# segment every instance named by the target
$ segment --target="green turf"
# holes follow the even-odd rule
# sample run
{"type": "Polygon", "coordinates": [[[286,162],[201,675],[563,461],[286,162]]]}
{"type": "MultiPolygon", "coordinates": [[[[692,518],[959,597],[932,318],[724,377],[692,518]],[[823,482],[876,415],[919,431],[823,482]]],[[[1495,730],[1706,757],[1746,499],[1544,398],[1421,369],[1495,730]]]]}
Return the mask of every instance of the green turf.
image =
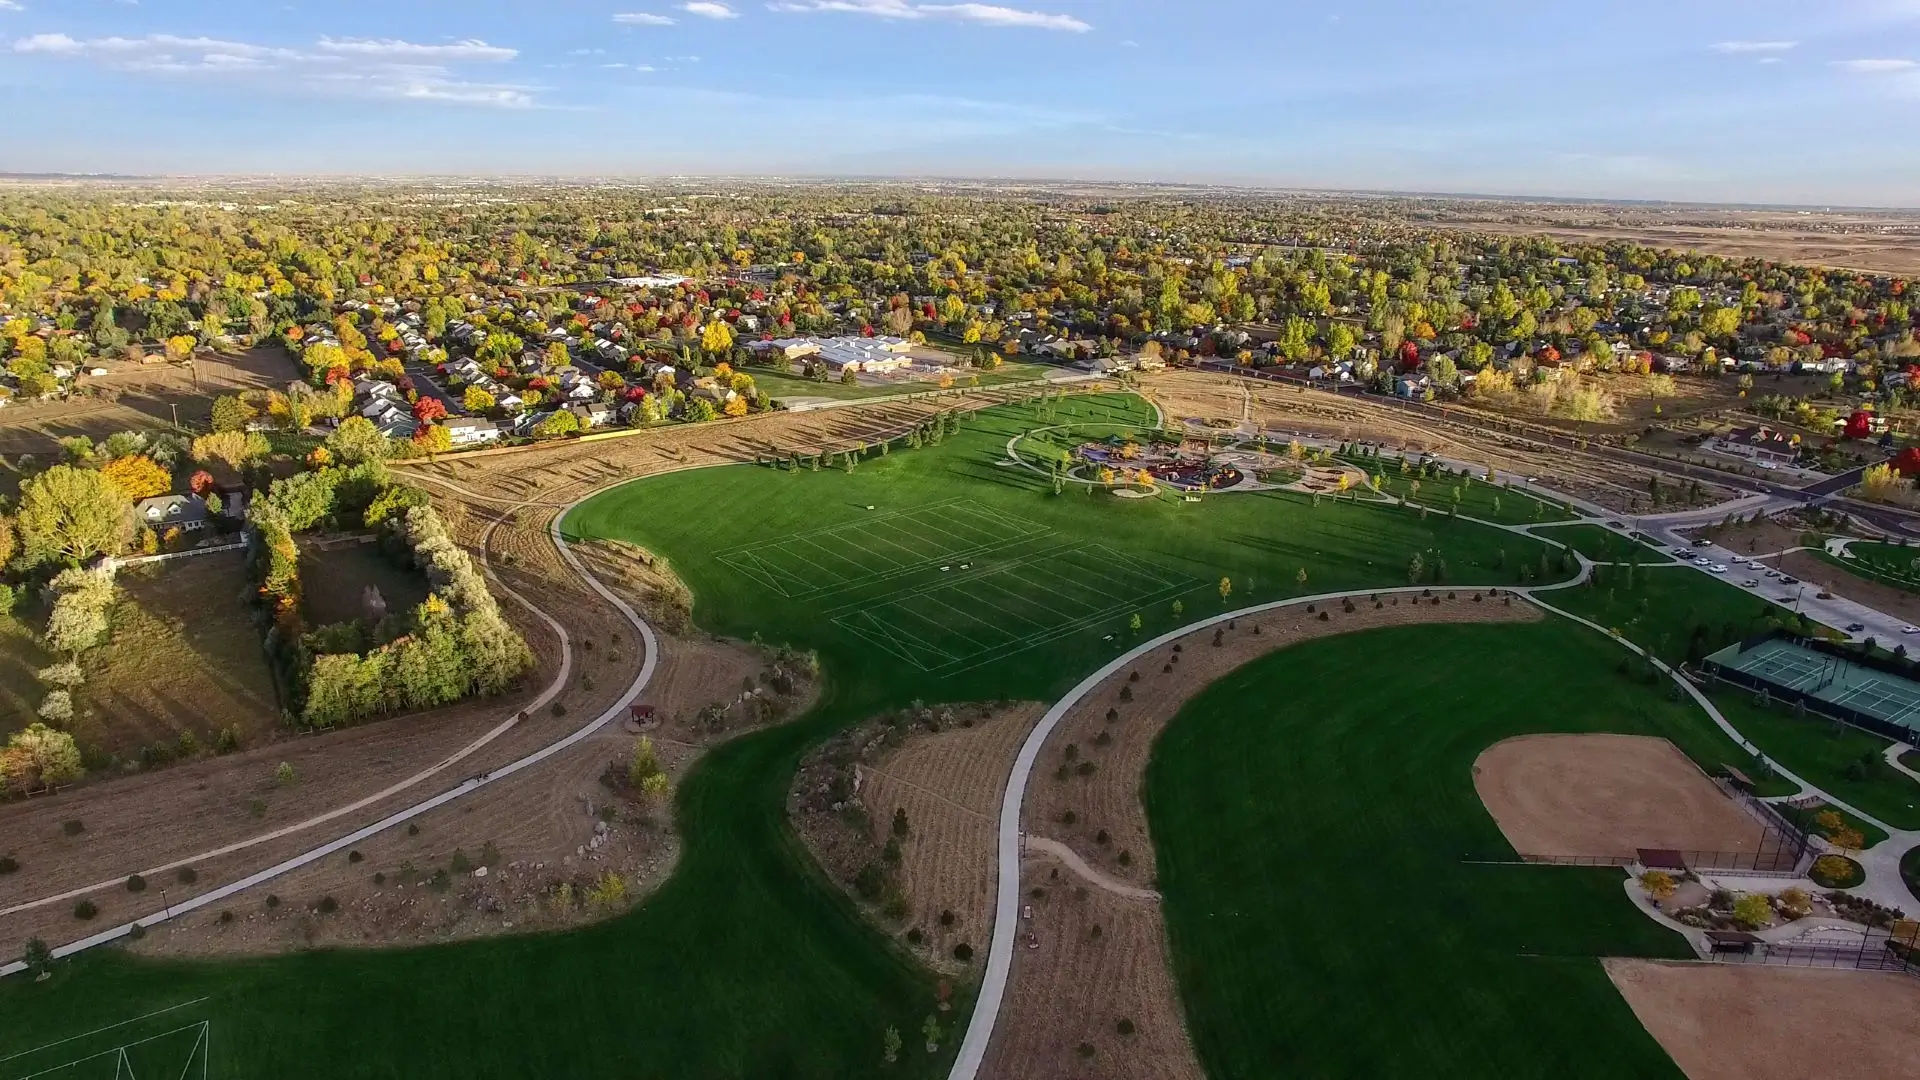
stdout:
{"type": "MultiPolygon", "coordinates": [[[[754,378],[757,387],[774,399],[828,398],[836,400],[854,400],[940,390],[939,383],[932,381],[907,381],[870,385],[863,382],[848,386],[834,379],[820,381],[798,374],[777,372],[769,367],[751,365],[743,370],[754,378]]],[[[1007,363],[997,369],[979,372],[977,384],[965,375],[957,375],[951,389],[962,389],[974,386],[992,386],[1041,380],[1051,368],[1039,364],[1007,363]]]]}
{"type": "Polygon", "coordinates": [[[1814,555],[1822,560],[1856,575],[1909,592],[1920,592],[1920,570],[1914,565],[1920,562],[1920,547],[1888,543],[1856,542],[1847,547],[1853,558],[1845,559],[1831,556],[1822,549],[1815,549],[1814,555]]]}
{"type": "Polygon", "coordinates": [[[1900,865],[1900,870],[1903,880],[1907,887],[1916,897],[1920,897],[1920,847],[1916,847],[1906,852],[1902,859],[1900,865]]]}
{"type": "Polygon", "coordinates": [[[1626,564],[1634,561],[1637,554],[1638,563],[1643,566],[1667,564],[1674,561],[1667,554],[1598,525],[1590,523],[1532,529],[1535,535],[1569,545],[1580,553],[1597,562],[1626,564]]]}
{"type": "MultiPolygon", "coordinates": [[[[1726,688],[1711,695],[1725,716],[1764,753],[1815,786],[1899,829],[1920,829],[1920,784],[1887,764],[1881,755],[1891,741],[1814,715],[1794,715],[1791,709],[1776,702],[1771,708],[1761,708],[1747,691],[1726,688]]],[[[1885,834],[1867,825],[1869,839],[1885,834]]]]}
{"type": "Polygon", "coordinates": [[[1515,488],[1456,476],[1435,476],[1423,479],[1399,474],[1395,467],[1369,462],[1360,467],[1371,467],[1370,475],[1382,476],[1380,491],[1384,494],[1407,499],[1439,513],[1457,508],[1459,514],[1497,523],[1514,525],[1563,520],[1573,517],[1564,507],[1534,498],[1515,488]]]}
{"type": "Polygon", "coordinates": [[[1275,1077],[1675,1077],[1680,1074],[1614,991],[1597,956],[1691,957],[1683,941],[1633,910],[1616,869],[1475,865],[1465,860],[1515,858],[1475,793],[1470,772],[1477,756],[1496,741],[1532,732],[1617,732],[1668,737],[1705,767],[1737,758],[1738,752],[1701,711],[1615,673],[1616,644],[1557,619],[1542,626],[1484,625],[1397,628],[1310,642],[1266,657],[1222,679],[1187,706],[1159,740],[1144,789],[1176,972],[1192,1036],[1210,1080],[1275,1077]],[[1498,667],[1499,694],[1486,694],[1489,658],[1526,657],[1498,667]]]}
{"type": "Polygon", "coordinates": [[[1589,619],[1654,652],[1669,663],[1700,659],[1716,649],[1778,624],[1792,612],[1728,581],[1677,564],[1654,568],[1596,567],[1588,584],[1541,593],[1542,601],[1589,619]]]}
{"type": "MultiPolygon", "coordinates": [[[[1009,438],[1037,423],[1033,404],[994,409],[939,445],[870,458],[851,474],[740,466],[655,477],[607,492],[566,518],[569,534],[634,540],[663,555],[695,590],[697,621],[708,630],[819,649],[826,670],[821,705],[806,719],[718,747],[685,778],[675,804],[684,853],[669,883],[626,916],[579,931],[406,950],[325,952],[225,963],[140,962],[108,950],[86,955],[46,983],[0,982],[0,1054],[204,994],[216,1019],[214,1076],[406,1077],[410,1080],[547,1077],[909,1077],[941,1074],[955,1039],[934,1056],[919,1050],[918,1025],[934,1008],[935,979],[872,927],[819,871],[784,822],[785,794],[800,755],[832,730],[912,700],[1052,699],[1128,643],[1127,617],[1138,609],[1148,634],[1175,625],[1174,599],[1188,621],[1221,609],[1220,577],[1232,579],[1232,606],[1311,591],[1404,584],[1410,554],[1447,565],[1449,583],[1510,584],[1546,550],[1535,542],[1464,522],[1276,493],[1222,496],[1202,504],[1122,500],[1105,493],[1053,495],[1045,477],[1000,464],[1009,438]],[[909,1050],[900,1065],[881,1066],[882,1031],[891,1024],[903,1031],[909,1050]],[[827,543],[803,549],[816,568],[798,579],[784,544],[804,533],[827,543]]],[[[1054,418],[1147,424],[1151,412],[1139,399],[1098,396],[1051,404],[1054,418]]],[[[961,999],[948,1020],[968,1015],[961,999]]]]}

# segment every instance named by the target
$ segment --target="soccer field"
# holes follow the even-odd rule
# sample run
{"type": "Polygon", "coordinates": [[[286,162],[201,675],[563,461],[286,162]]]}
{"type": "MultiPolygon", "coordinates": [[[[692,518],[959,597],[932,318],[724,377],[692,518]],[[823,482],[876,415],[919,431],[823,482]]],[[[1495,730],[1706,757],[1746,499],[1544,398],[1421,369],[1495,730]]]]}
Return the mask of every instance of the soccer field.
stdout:
{"type": "Polygon", "coordinates": [[[1092,627],[1131,611],[1173,598],[1201,584],[1197,579],[1123,555],[1105,545],[1089,544],[1051,549],[1014,561],[980,569],[834,614],[834,622],[922,670],[950,674],[1092,627]]]}
{"type": "Polygon", "coordinates": [[[994,551],[1051,532],[1047,526],[967,500],[955,499],[909,509],[872,515],[846,523],[722,551],[715,555],[790,599],[806,599],[852,587],[863,586],[994,551]]]}

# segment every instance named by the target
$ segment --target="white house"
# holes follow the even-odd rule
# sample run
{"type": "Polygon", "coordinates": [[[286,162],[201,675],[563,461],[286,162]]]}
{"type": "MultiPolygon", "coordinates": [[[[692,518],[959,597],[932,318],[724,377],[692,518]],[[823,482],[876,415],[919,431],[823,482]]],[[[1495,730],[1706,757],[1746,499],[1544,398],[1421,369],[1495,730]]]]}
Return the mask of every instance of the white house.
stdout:
{"type": "Polygon", "coordinates": [[[488,420],[470,417],[449,418],[442,426],[447,430],[454,445],[459,446],[476,445],[496,441],[502,436],[498,425],[488,420]]]}

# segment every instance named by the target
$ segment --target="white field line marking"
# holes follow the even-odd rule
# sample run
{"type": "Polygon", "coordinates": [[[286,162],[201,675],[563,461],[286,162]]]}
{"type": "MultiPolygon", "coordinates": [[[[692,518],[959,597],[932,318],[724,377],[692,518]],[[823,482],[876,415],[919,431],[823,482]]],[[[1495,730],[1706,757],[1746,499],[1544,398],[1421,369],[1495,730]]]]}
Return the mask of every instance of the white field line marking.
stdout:
{"type": "Polygon", "coordinates": [[[209,1001],[209,995],[149,1012],[129,1019],[95,1028],[69,1037],[50,1042],[0,1058],[0,1064],[47,1050],[158,1016],[209,1001]]]}

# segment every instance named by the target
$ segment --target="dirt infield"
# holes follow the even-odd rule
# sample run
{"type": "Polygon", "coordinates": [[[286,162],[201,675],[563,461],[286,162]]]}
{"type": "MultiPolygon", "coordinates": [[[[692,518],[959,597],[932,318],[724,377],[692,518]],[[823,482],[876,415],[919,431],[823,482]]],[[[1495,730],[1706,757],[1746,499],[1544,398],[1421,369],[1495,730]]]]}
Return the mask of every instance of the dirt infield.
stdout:
{"type": "Polygon", "coordinates": [[[1613,734],[1585,735],[1540,734],[1515,737],[1491,746],[1476,759],[1472,772],[1476,791],[1515,851],[1524,855],[1633,856],[1638,848],[1672,848],[1691,851],[1751,852],[1759,850],[1765,828],[1716,787],[1691,760],[1665,739],[1613,734]]]}
{"type": "Polygon", "coordinates": [[[1691,1080],[1888,1080],[1920,1074],[1920,980],[1897,973],[1612,959],[1605,961],[1607,973],[1642,1023],[1691,1080]]]}

